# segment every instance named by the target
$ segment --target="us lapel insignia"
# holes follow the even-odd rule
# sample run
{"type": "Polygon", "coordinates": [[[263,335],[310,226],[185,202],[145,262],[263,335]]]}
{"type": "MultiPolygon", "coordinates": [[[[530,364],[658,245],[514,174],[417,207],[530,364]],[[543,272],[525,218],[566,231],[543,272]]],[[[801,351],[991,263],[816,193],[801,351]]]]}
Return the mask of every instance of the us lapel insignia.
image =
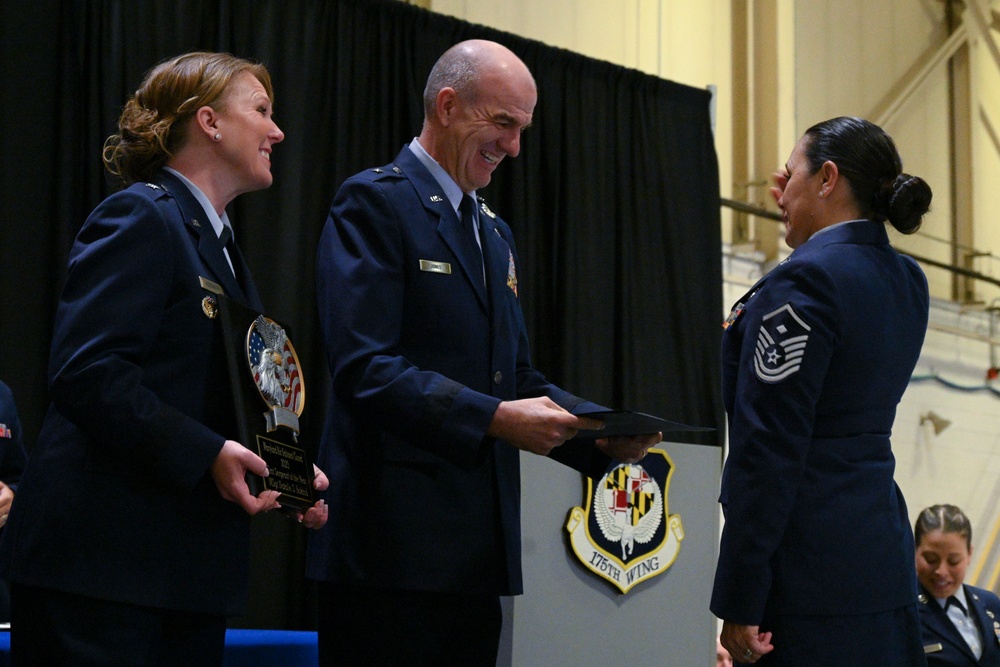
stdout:
{"type": "Polygon", "coordinates": [[[430,197],[430,201],[436,203],[443,201],[443,198],[438,195],[431,195],[430,197]]]}
{"type": "Polygon", "coordinates": [[[9,427],[5,423],[0,423],[0,438],[8,439],[12,439],[12,433],[9,427]]]}
{"type": "Polygon", "coordinates": [[[654,448],[637,464],[611,464],[603,477],[597,482],[588,478],[585,507],[572,507],[565,529],[570,533],[571,547],[582,564],[594,574],[607,580],[624,594],[638,583],[666,572],[676,559],[684,533],[680,514],[669,515],[667,497],[674,467],[666,451],[654,448]]]}

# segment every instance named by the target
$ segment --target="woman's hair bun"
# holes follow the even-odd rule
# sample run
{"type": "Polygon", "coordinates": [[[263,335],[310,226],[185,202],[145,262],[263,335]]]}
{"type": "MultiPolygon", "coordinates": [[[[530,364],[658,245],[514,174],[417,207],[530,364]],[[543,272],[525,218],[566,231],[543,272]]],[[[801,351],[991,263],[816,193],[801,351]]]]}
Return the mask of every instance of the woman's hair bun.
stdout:
{"type": "Polygon", "coordinates": [[[901,173],[895,179],[891,187],[892,191],[889,199],[886,214],[889,221],[899,232],[906,234],[911,234],[919,229],[922,217],[929,209],[932,198],[932,192],[929,186],[922,178],[901,173]]]}

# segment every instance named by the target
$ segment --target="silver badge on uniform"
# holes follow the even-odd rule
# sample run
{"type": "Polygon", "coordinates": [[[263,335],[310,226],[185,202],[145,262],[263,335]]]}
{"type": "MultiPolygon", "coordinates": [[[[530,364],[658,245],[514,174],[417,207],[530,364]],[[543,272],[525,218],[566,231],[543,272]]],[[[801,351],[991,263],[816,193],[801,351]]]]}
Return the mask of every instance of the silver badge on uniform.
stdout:
{"type": "Polygon", "coordinates": [[[451,274],[452,272],[451,264],[446,262],[442,262],[420,259],[419,262],[419,267],[421,271],[428,272],[446,274],[451,274]]]}
{"type": "Polygon", "coordinates": [[[754,366],[757,377],[763,382],[776,383],[796,373],[800,369],[811,329],[794,310],[790,303],[782,306],[763,317],[757,339],[754,360],[754,366]]]}

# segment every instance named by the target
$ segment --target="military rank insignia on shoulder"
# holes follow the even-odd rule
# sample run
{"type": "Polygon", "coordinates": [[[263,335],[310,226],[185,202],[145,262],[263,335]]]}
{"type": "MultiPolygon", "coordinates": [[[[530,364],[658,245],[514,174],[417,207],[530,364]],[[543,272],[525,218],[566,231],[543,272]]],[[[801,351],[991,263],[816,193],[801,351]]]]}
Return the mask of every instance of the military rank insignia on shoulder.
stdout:
{"type": "Polygon", "coordinates": [[[763,316],[760,326],[754,358],[754,367],[757,378],[766,383],[777,383],[798,372],[805,354],[811,327],[796,313],[791,304],[788,303],[763,316]]]}
{"type": "Polygon", "coordinates": [[[585,506],[572,508],[566,525],[573,551],[586,568],[626,593],[636,584],[666,572],[677,558],[684,533],[680,515],[669,515],[667,494],[674,467],[666,452],[654,448],[637,464],[611,464],[603,477],[596,482],[588,477],[585,506]]]}
{"type": "Polygon", "coordinates": [[[397,165],[392,165],[388,167],[379,167],[371,168],[370,172],[380,176],[392,174],[397,175],[397,176],[402,174],[401,170],[397,165]]]}

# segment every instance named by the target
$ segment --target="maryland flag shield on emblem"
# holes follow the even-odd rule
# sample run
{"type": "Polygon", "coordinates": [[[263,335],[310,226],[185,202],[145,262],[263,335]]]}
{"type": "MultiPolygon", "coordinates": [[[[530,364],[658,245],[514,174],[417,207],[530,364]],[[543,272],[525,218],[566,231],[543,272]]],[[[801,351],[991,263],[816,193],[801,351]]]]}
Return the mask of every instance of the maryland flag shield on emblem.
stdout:
{"type": "Polygon", "coordinates": [[[624,594],[636,584],[666,572],[676,559],[684,533],[680,515],[669,515],[667,496],[674,467],[666,451],[651,448],[646,457],[638,464],[613,464],[598,482],[588,478],[585,507],[572,507],[566,526],[573,551],[586,568],[610,582],[624,594]]]}

